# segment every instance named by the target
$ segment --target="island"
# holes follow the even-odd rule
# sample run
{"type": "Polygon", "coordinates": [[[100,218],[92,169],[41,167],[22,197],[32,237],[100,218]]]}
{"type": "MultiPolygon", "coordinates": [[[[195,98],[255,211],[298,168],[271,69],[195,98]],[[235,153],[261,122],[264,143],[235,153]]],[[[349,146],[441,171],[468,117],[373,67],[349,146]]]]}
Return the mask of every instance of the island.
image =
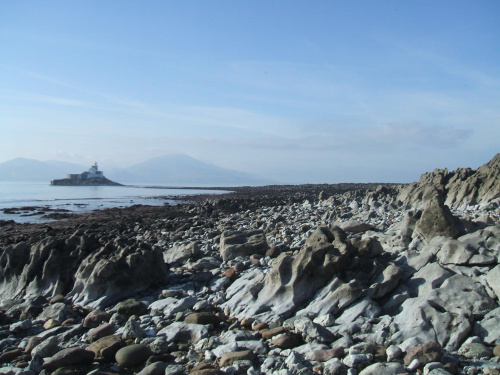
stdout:
{"type": "Polygon", "coordinates": [[[103,172],[99,170],[97,162],[95,162],[88,170],[79,174],[67,174],[66,178],[60,179],[55,179],[51,180],[50,184],[58,186],[123,186],[123,185],[108,179],[104,176],[103,172]]]}

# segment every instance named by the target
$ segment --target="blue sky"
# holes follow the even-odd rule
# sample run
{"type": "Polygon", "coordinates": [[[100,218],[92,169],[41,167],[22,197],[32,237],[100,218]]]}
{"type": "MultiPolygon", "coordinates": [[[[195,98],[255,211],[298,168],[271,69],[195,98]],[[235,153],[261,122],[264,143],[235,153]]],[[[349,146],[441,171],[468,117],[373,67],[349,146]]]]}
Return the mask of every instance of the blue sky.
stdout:
{"type": "Polygon", "coordinates": [[[435,168],[479,167],[500,151],[500,1],[487,1],[147,1],[49,1],[0,1],[0,163],[17,157],[61,160],[87,164],[97,160],[102,168],[127,166],[161,155],[180,152],[223,167],[249,172],[286,183],[306,183],[374,181],[412,182],[435,168]]]}

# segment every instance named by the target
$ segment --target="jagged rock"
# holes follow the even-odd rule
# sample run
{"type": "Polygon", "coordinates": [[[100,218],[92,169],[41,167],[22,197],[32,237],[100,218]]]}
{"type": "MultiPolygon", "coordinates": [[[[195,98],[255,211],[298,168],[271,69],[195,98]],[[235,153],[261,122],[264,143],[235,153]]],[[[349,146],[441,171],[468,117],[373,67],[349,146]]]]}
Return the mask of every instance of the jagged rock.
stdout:
{"type": "Polygon", "coordinates": [[[400,268],[394,265],[390,264],[384,270],[382,274],[379,278],[377,278],[371,288],[373,292],[371,298],[376,299],[385,297],[389,293],[396,288],[398,284],[402,274],[402,272],[400,268]]]}
{"type": "Polygon", "coordinates": [[[473,334],[479,337],[483,341],[488,344],[500,344],[500,307],[497,307],[486,314],[482,320],[476,321],[473,330],[473,334]]]}
{"type": "Polygon", "coordinates": [[[175,322],[164,328],[157,333],[158,337],[163,334],[168,342],[196,342],[208,335],[208,329],[204,325],[198,324],[190,324],[182,322],[175,322]]]}
{"type": "Polygon", "coordinates": [[[441,198],[437,197],[431,199],[427,206],[422,213],[420,218],[415,225],[415,228],[413,234],[413,238],[418,237],[428,242],[433,238],[437,236],[443,236],[455,238],[464,233],[464,229],[458,219],[453,216],[449,208],[445,206],[441,198]]]}
{"type": "Polygon", "coordinates": [[[343,222],[339,224],[339,227],[346,232],[356,234],[362,233],[375,229],[370,225],[366,223],[356,220],[348,220],[350,221],[343,222]]]}
{"type": "Polygon", "coordinates": [[[38,319],[48,320],[49,319],[53,319],[57,320],[61,322],[73,317],[77,317],[79,315],[75,311],[71,310],[69,306],[61,302],[47,306],[38,317],[38,319]]]}
{"type": "Polygon", "coordinates": [[[170,264],[177,263],[183,263],[189,259],[198,256],[200,253],[199,244],[196,240],[192,242],[189,242],[181,244],[176,244],[171,248],[167,250],[163,253],[163,258],[166,264],[170,264]]]}
{"type": "Polygon", "coordinates": [[[246,230],[248,231],[223,232],[220,241],[220,253],[224,261],[232,260],[239,256],[247,257],[253,254],[265,255],[269,247],[267,243],[265,235],[262,230],[246,230]]]}
{"type": "Polygon", "coordinates": [[[355,280],[348,283],[343,283],[339,278],[334,277],[327,285],[318,291],[312,300],[305,309],[299,311],[296,315],[307,315],[311,314],[316,315],[322,315],[329,314],[336,315],[350,305],[360,297],[363,290],[361,284],[355,280]]]}
{"type": "Polygon", "coordinates": [[[167,270],[161,251],[155,248],[149,250],[143,249],[138,250],[131,247],[126,247],[119,251],[112,246],[109,245],[83,259],[74,276],[76,280],[73,288],[67,297],[75,303],[95,308],[101,308],[106,307],[121,299],[132,296],[153,285],[163,283],[167,274],[167,270]]]}

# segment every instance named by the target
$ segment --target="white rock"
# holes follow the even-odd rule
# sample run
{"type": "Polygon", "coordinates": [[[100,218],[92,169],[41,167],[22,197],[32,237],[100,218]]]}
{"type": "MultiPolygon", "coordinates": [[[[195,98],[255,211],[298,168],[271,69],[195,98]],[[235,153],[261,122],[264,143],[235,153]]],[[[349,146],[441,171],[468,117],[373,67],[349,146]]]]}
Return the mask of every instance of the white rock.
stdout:
{"type": "Polygon", "coordinates": [[[420,361],[419,360],[415,358],[408,366],[407,369],[409,371],[413,371],[417,369],[420,365],[420,361]]]}

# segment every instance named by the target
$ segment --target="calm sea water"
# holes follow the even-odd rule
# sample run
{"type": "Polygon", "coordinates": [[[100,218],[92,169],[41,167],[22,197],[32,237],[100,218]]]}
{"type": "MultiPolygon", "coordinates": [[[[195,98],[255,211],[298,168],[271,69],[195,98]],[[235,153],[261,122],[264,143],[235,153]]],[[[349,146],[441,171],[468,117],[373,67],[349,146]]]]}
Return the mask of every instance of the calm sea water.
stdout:
{"type": "Polygon", "coordinates": [[[154,205],[175,204],[167,197],[215,193],[222,193],[218,190],[169,189],[144,187],[139,184],[124,186],[52,186],[46,182],[10,182],[0,181],[0,220],[14,220],[18,222],[34,222],[47,221],[40,218],[41,215],[29,216],[33,211],[20,209],[24,207],[45,207],[53,209],[64,209],[73,212],[86,212],[99,209],[118,207],[125,207],[137,204],[154,205]],[[3,212],[6,209],[16,208],[16,214],[3,212]]]}

